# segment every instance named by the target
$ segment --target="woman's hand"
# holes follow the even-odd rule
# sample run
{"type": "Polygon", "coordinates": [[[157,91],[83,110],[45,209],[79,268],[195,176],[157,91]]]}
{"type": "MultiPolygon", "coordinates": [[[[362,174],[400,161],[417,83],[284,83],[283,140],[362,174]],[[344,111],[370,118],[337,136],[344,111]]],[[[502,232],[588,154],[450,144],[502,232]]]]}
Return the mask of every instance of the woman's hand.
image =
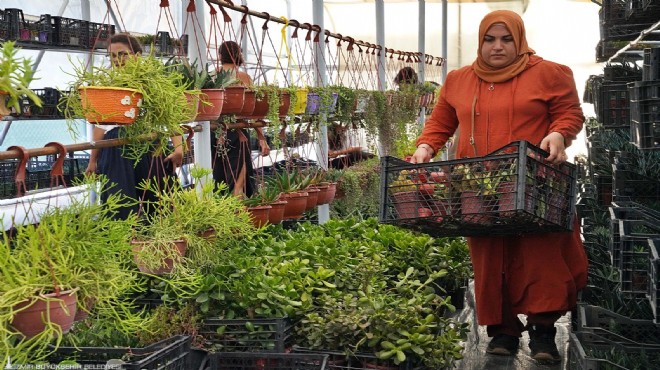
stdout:
{"type": "Polygon", "coordinates": [[[430,150],[423,144],[416,149],[416,150],[410,159],[410,163],[425,163],[430,161],[432,157],[432,154],[430,150]]]}
{"type": "Polygon", "coordinates": [[[87,167],[85,171],[85,174],[90,175],[95,174],[97,169],[97,164],[96,160],[90,160],[87,167]]]}
{"type": "Polygon", "coordinates": [[[260,150],[261,155],[264,156],[264,157],[269,155],[270,153],[270,148],[265,138],[259,140],[260,150]]]}
{"type": "Polygon", "coordinates": [[[563,135],[557,132],[551,132],[541,141],[540,148],[548,152],[549,152],[549,156],[545,159],[555,165],[558,165],[564,162],[568,159],[567,155],[565,151],[565,141],[563,135]]]}
{"type": "Polygon", "coordinates": [[[168,155],[164,160],[166,162],[171,162],[173,170],[175,170],[183,165],[183,150],[181,146],[180,146],[176,148],[175,148],[174,152],[168,155]]]}

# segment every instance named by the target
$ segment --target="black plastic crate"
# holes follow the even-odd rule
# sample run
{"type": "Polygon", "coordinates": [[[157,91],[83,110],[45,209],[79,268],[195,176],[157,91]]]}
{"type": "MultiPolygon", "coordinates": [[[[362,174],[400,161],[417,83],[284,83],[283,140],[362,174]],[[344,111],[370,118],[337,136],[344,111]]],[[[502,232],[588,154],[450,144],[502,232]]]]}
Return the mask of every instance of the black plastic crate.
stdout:
{"type": "Polygon", "coordinates": [[[602,123],[605,128],[616,127],[630,127],[630,100],[627,82],[608,83],[603,83],[598,90],[598,94],[594,103],[598,121],[602,123]]]}
{"type": "Polygon", "coordinates": [[[622,369],[626,370],[637,369],[649,369],[656,368],[656,364],[660,361],[660,349],[643,346],[628,346],[613,342],[597,334],[588,332],[574,332],[569,334],[568,368],[578,370],[603,370],[622,369]]]}
{"type": "Polygon", "coordinates": [[[21,29],[25,29],[25,21],[22,9],[12,8],[5,8],[4,10],[0,10],[0,40],[20,40],[21,29]]]}
{"type": "Polygon", "coordinates": [[[15,180],[16,172],[19,162],[16,160],[4,160],[0,162],[0,199],[12,198],[16,196],[17,192],[15,180]]]}
{"type": "Polygon", "coordinates": [[[326,370],[327,355],[307,353],[267,353],[245,352],[220,352],[209,354],[210,368],[213,370],[227,369],[232,370],[326,370]]]}
{"type": "Polygon", "coordinates": [[[88,49],[90,42],[90,32],[89,21],[85,21],[81,20],[56,16],[51,17],[53,29],[53,44],[61,46],[70,46],[79,48],[88,49]]]}
{"type": "Polygon", "coordinates": [[[629,62],[623,62],[621,63],[608,63],[603,69],[603,75],[604,83],[619,82],[631,82],[638,81],[642,80],[643,75],[643,71],[637,64],[629,62]]]}
{"type": "Polygon", "coordinates": [[[645,48],[643,56],[643,76],[642,81],[656,81],[660,80],[660,48],[645,48]]]}
{"type": "Polygon", "coordinates": [[[203,348],[213,351],[230,352],[266,352],[283,353],[291,343],[293,325],[288,318],[283,317],[279,318],[231,319],[205,319],[200,327],[198,334],[204,338],[203,348]]]}
{"type": "Polygon", "coordinates": [[[654,225],[660,225],[660,213],[635,202],[615,202],[608,208],[610,216],[610,225],[609,223],[610,233],[609,250],[612,265],[618,268],[621,264],[621,244],[620,240],[621,230],[630,234],[631,226],[626,226],[625,222],[638,221],[643,221],[652,223],[654,225]]]}
{"type": "MultiPolygon", "coordinates": [[[[650,27],[653,23],[649,22],[639,23],[626,23],[613,25],[606,22],[600,22],[600,32],[601,40],[610,41],[632,41],[639,37],[640,33],[650,27]]],[[[658,37],[652,34],[648,36],[648,41],[657,41],[658,37]]]]}
{"type": "MultiPolygon", "coordinates": [[[[643,122],[631,121],[631,142],[637,147],[642,150],[656,150],[660,149],[660,120],[657,122],[643,122]]],[[[660,108],[660,105],[655,107],[660,108]]]]}
{"type": "Polygon", "coordinates": [[[642,7],[644,10],[648,10],[649,7],[658,6],[660,6],[660,1],[658,0],[642,0],[642,7]]]}
{"type": "Polygon", "coordinates": [[[660,327],[651,320],[632,319],[598,306],[582,304],[579,304],[577,312],[579,320],[579,331],[596,334],[609,344],[614,343],[631,348],[643,348],[654,349],[660,352],[660,327]]]}
{"type": "Polygon", "coordinates": [[[610,205],[613,199],[613,187],[612,176],[608,174],[595,173],[593,179],[594,177],[594,184],[596,187],[596,194],[598,202],[601,206],[606,206],[610,205]]]}
{"type": "Polygon", "coordinates": [[[115,34],[115,26],[108,24],[89,22],[89,42],[88,46],[92,49],[106,49],[109,41],[111,37],[115,34]]]}
{"type": "Polygon", "coordinates": [[[625,200],[634,201],[643,204],[648,204],[653,202],[660,201],[660,180],[648,177],[628,169],[623,165],[613,165],[612,177],[613,179],[613,194],[614,200],[625,200]]]}
{"type": "Polygon", "coordinates": [[[115,347],[111,348],[91,347],[60,347],[56,349],[55,353],[48,358],[49,362],[54,364],[67,359],[74,360],[85,368],[104,368],[109,359],[119,359],[126,362],[115,369],[136,370],[187,370],[186,363],[190,348],[191,340],[190,336],[175,336],[142,348],[121,348],[115,347]]]}
{"type": "Polygon", "coordinates": [[[611,25],[618,24],[622,24],[626,22],[626,4],[625,0],[606,0],[601,3],[601,8],[599,11],[599,18],[602,23],[606,23],[611,25]]]}
{"type": "Polygon", "coordinates": [[[293,346],[293,353],[307,353],[327,355],[328,357],[326,369],[331,370],[359,370],[367,368],[382,369],[410,370],[415,369],[426,369],[423,367],[416,367],[412,365],[411,361],[407,360],[402,362],[398,365],[394,364],[392,360],[380,360],[374,354],[358,353],[346,353],[338,351],[312,349],[298,346],[293,346]]]}
{"type": "Polygon", "coordinates": [[[604,358],[597,358],[594,354],[590,346],[582,344],[580,340],[586,334],[580,333],[571,333],[569,335],[568,364],[568,369],[577,370],[603,370],[620,369],[627,370],[626,368],[615,364],[604,358]]]}
{"type": "Polygon", "coordinates": [[[554,166],[544,160],[547,154],[537,147],[525,141],[516,141],[497,150],[487,156],[448,161],[414,164],[392,157],[381,158],[380,221],[423,232],[435,236],[515,235],[528,233],[572,231],[575,208],[577,167],[569,162],[554,166]]]}
{"type": "Polygon", "coordinates": [[[619,220],[620,258],[619,268],[621,273],[622,292],[645,294],[649,291],[649,253],[648,238],[656,238],[660,237],[660,224],[650,222],[646,220],[619,220]]]}
{"type": "Polygon", "coordinates": [[[22,117],[43,118],[64,118],[64,115],[57,108],[58,103],[62,95],[60,91],[54,88],[47,87],[42,89],[31,89],[42,101],[42,106],[40,107],[26,97],[21,98],[23,102],[22,107],[22,117]]]}
{"type": "Polygon", "coordinates": [[[158,31],[155,38],[154,47],[154,53],[157,55],[169,55],[173,54],[173,50],[172,39],[167,31],[158,31]]]}

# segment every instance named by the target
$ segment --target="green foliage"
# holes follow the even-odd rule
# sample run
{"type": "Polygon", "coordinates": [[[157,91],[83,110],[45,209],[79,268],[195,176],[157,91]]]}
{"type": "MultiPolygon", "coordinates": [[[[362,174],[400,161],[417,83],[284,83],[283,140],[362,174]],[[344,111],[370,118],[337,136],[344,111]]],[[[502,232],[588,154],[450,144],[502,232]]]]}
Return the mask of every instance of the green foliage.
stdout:
{"type": "MultiPolygon", "coordinates": [[[[3,92],[9,96],[7,107],[13,107],[16,111],[20,112],[19,100],[22,95],[26,96],[40,108],[42,104],[41,99],[31,91],[28,87],[34,78],[34,74],[31,64],[31,60],[26,58],[18,58],[18,53],[21,48],[16,47],[15,41],[5,41],[0,46],[0,100],[4,100],[3,92]]],[[[5,104],[0,104],[0,117],[9,114],[9,111],[5,111],[5,104]]]]}
{"type": "Polygon", "coordinates": [[[207,73],[207,77],[202,87],[204,89],[220,89],[235,85],[238,81],[235,70],[228,70],[222,69],[213,73],[207,73]]]}
{"type": "Polygon", "coordinates": [[[337,182],[337,192],[345,195],[341,199],[335,199],[330,205],[332,218],[342,218],[350,216],[377,217],[379,208],[380,198],[380,167],[378,158],[370,158],[356,163],[342,170],[341,178],[337,182]]]}

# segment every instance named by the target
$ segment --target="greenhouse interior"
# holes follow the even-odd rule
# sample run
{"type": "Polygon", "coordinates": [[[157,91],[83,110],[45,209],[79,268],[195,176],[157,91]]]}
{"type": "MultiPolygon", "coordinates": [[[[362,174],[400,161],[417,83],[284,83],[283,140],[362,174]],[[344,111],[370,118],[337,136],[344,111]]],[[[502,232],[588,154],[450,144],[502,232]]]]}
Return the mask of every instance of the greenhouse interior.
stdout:
{"type": "Polygon", "coordinates": [[[0,201],[3,236],[0,261],[0,367],[4,369],[253,370],[576,369],[660,369],[660,0],[53,0],[1,0],[0,7],[0,201]]]}

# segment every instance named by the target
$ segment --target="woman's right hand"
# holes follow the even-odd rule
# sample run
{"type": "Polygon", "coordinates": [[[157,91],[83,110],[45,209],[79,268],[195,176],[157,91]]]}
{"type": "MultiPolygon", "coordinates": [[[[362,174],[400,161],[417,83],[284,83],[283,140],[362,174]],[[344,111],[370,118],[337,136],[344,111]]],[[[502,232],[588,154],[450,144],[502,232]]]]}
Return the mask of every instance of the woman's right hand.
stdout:
{"type": "Polygon", "coordinates": [[[94,161],[90,160],[88,165],[85,171],[86,174],[89,175],[95,174],[97,169],[97,165],[96,161],[94,161]]]}
{"type": "Polygon", "coordinates": [[[428,149],[424,147],[418,147],[410,159],[410,163],[425,163],[430,161],[432,157],[432,156],[428,149]]]}

